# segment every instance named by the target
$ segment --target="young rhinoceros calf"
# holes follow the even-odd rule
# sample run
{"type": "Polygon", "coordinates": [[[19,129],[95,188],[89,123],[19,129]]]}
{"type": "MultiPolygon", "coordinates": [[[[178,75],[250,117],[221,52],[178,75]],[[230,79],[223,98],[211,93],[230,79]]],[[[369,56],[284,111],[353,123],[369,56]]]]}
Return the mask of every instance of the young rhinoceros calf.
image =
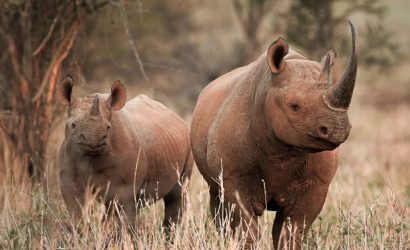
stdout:
{"type": "Polygon", "coordinates": [[[296,248],[300,247],[301,233],[309,227],[318,215],[325,201],[329,185],[335,173],[338,164],[337,147],[347,139],[351,128],[347,114],[355,83],[357,68],[357,55],[356,34],[354,26],[350,23],[352,34],[352,53],[347,67],[336,83],[332,84],[330,73],[333,54],[329,51],[321,63],[308,60],[303,56],[289,49],[285,40],[280,38],[273,43],[268,50],[255,61],[248,65],[234,70],[211,82],[202,92],[199,98],[193,115],[191,127],[191,142],[194,158],[201,173],[209,185],[211,214],[217,217],[215,222],[227,221],[220,217],[228,213],[220,211],[221,191],[223,191],[225,210],[229,204],[234,204],[232,227],[237,227],[242,217],[242,225],[249,230],[246,240],[248,247],[258,238],[257,218],[262,215],[265,209],[277,212],[272,231],[274,248],[290,247],[296,248]],[[290,237],[287,225],[288,217],[296,230],[294,237],[290,237]],[[292,246],[286,242],[290,239],[297,241],[292,246]],[[219,179],[223,181],[223,189],[220,186],[219,179]]]}
{"type": "Polygon", "coordinates": [[[83,98],[76,98],[72,97],[73,80],[68,76],[60,85],[60,98],[62,103],[68,106],[68,118],[65,128],[65,138],[60,150],[60,168],[61,190],[68,209],[77,220],[82,216],[82,206],[85,201],[85,192],[89,185],[100,191],[98,195],[108,208],[114,199],[121,205],[130,223],[134,223],[138,207],[144,203],[135,204],[140,198],[148,201],[165,200],[165,212],[164,225],[169,226],[172,222],[177,223],[183,201],[181,184],[190,177],[193,164],[193,158],[190,150],[189,129],[185,122],[173,112],[160,103],[152,100],[146,96],[141,95],[127,102],[126,88],[118,81],[113,84],[110,95],[106,94],[92,94],[83,98]]]}

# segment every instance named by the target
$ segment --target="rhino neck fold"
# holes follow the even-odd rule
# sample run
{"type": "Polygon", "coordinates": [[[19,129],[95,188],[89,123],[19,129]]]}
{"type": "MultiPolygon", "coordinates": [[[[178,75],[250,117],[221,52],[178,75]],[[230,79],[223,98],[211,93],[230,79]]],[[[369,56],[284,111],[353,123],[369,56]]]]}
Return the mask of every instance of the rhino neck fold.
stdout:
{"type": "Polygon", "coordinates": [[[283,156],[286,158],[293,158],[304,157],[308,154],[301,149],[294,146],[287,144],[276,137],[275,133],[270,127],[266,119],[260,119],[259,122],[253,122],[250,130],[251,138],[253,138],[255,145],[265,156],[270,158],[270,156],[274,155],[283,156]]]}

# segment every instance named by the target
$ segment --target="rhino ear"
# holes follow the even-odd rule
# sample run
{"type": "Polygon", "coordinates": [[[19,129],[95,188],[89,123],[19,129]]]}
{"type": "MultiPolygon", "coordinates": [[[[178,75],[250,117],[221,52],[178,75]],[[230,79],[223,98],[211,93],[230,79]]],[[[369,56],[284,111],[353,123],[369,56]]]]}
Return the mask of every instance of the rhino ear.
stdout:
{"type": "Polygon", "coordinates": [[[269,48],[267,54],[267,58],[268,64],[272,72],[272,73],[277,74],[284,70],[285,66],[285,61],[283,58],[285,57],[289,50],[288,44],[287,44],[286,40],[280,37],[280,38],[273,42],[269,48]]]}
{"type": "Polygon", "coordinates": [[[111,88],[111,94],[107,101],[108,106],[110,106],[112,110],[118,111],[119,110],[124,106],[127,100],[127,96],[126,89],[123,84],[122,85],[118,79],[117,81],[115,81],[111,88]]]}
{"type": "Polygon", "coordinates": [[[65,79],[61,82],[58,91],[58,93],[60,101],[63,105],[68,105],[73,102],[72,92],[73,84],[73,80],[70,75],[67,75],[65,79]]]}

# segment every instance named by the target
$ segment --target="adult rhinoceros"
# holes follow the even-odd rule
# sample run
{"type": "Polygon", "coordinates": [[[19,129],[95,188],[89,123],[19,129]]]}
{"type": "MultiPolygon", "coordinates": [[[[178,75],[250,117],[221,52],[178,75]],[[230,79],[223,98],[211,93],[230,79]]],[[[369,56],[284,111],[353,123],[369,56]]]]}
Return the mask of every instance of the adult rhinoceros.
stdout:
{"type": "MultiPolygon", "coordinates": [[[[352,53],[348,64],[341,77],[333,84],[330,75],[333,54],[330,50],[321,63],[309,60],[295,51],[290,50],[285,40],[281,38],[272,43],[267,52],[248,65],[234,70],[211,82],[201,93],[193,115],[191,129],[191,142],[194,158],[201,173],[209,185],[211,212],[213,216],[222,216],[228,214],[220,209],[222,190],[221,186],[223,182],[224,206],[235,204],[232,226],[236,227],[242,217],[242,225],[251,230],[246,241],[250,246],[258,236],[257,219],[266,209],[276,211],[276,216],[272,231],[274,248],[293,247],[300,247],[301,232],[306,230],[319,214],[325,201],[330,183],[338,166],[338,156],[337,147],[347,139],[351,128],[347,113],[351,100],[356,78],[358,56],[355,27],[349,22],[352,34],[352,53]],[[295,240],[296,244],[288,244],[291,237],[287,226],[287,217],[295,231],[291,241],[295,240]]],[[[224,219],[219,217],[218,222],[224,219]]]]}

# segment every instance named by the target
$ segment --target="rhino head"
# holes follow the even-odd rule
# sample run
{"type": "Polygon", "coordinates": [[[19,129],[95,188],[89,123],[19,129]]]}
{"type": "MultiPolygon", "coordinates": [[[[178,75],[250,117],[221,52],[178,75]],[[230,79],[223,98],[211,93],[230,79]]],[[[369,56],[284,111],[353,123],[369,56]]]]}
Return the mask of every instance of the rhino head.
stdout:
{"type": "Polygon", "coordinates": [[[125,87],[117,80],[112,86],[110,95],[94,94],[81,98],[75,98],[72,96],[73,82],[72,77],[68,76],[60,83],[59,94],[61,103],[68,106],[68,119],[65,126],[65,138],[67,146],[80,154],[91,155],[97,155],[105,153],[109,147],[111,132],[111,115],[112,111],[118,111],[125,105],[127,96],[125,87]]]}
{"type": "Polygon", "coordinates": [[[286,40],[280,38],[271,45],[267,54],[268,65],[271,72],[270,85],[267,91],[265,102],[265,114],[272,131],[279,140],[287,144],[311,151],[333,150],[346,140],[351,128],[348,118],[347,111],[350,104],[356,79],[358,54],[355,27],[349,21],[352,35],[352,50],[349,62],[341,77],[334,83],[332,83],[331,70],[332,61],[335,55],[333,51],[328,51],[321,63],[303,59],[286,59],[285,57],[289,50],[286,40]]]}

